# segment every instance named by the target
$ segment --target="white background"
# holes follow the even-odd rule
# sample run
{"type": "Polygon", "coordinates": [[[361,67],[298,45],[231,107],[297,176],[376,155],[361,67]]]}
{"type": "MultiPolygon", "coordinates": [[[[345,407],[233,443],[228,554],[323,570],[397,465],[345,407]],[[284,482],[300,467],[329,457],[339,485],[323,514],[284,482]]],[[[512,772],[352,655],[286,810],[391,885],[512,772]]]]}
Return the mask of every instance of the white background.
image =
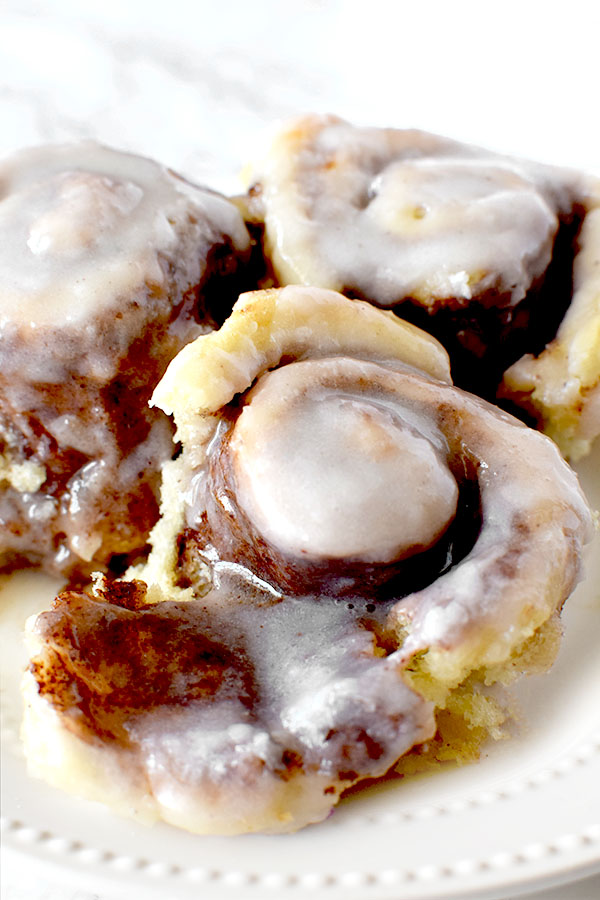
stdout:
{"type": "Polygon", "coordinates": [[[159,3],[121,0],[3,0],[0,5],[0,153],[25,144],[87,136],[151,155],[199,179],[227,187],[275,120],[306,110],[332,111],[358,122],[423,128],[545,160],[592,168],[600,167],[599,92],[600,15],[597,3],[574,0],[567,2],[460,2],[344,0],[163,0],[159,3]]]}
{"type": "MultiPolygon", "coordinates": [[[[88,137],[151,156],[219,189],[236,191],[241,168],[256,155],[276,121],[304,111],[331,111],[360,123],[422,128],[542,160],[600,170],[600,14],[596,2],[418,2],[315,0],[232,0],[137,2],[118,0],[39,0],[0,1],[0,154],[28,144],[88,137]]],[[[53,886],[49,880],[12,864],[5,869],[3,900],[91,900],[99,895],[53,886]]],[[[547,900],[596,900],[600,895],[600,879],[545,892],[547,900]]]]}

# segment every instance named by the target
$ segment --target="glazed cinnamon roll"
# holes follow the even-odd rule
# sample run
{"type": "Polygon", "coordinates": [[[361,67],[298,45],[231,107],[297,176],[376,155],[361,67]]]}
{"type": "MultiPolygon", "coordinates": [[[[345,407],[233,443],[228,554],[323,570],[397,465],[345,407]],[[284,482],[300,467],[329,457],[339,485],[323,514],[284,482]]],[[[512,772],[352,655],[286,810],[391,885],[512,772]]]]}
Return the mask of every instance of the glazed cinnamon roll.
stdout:
{"type": "Polygon", "coordinates": [[[506,157],[419,131],[355,127],[333,116],[309,116],[291,123],[277,138],[266,160],[257,167],[246,205],[248,218],[264,228],[264,248],[276,284],[319,284],[388,308],[434,334],[450,352],[454,382],[492,400],[506,370],[517,363],[502,385],[502,396],[520,405],[574,457],[588,451],[593,437],[600,432],[600,292],[598,282],[599,236],[595,221],[600,205],[600,181],[583,174],[506,157]]]}
{"type": "Polygon", "coordinates": [[[33,660],[26,678],[27,709],[24,732],[31,770],[58,785],[110,802],[117,808],[200,832],[290,831],[325,818],[344,789],[363,779],[381,776],[414,747],[434,738],[442,710],[450,714],[474,692],[473,673],[487,681],[514,676],[554,629],[557,613],[578,579],[582,544],[591,536],[590,513],[575,476],[550,440],[494,407],[451,386],[446,355],[437,341],[391,314],[323,289],[291,287],[241,296],[225,326],[185,347],[171,364],[154,394],[154,402],[174,415],[184,452],[165,468],[162,518],[154,530],[149,561],[132,573],[138,580],[96,583],[93,593],[65,593],[31,625],[33,660]],[[52,753],[36,738],[42,726],[52,753]]]}
{"type": "Polygon", "coordinates": [[[147,408],[150,395],[170,360],[185,343],[214,327],[228,296],[232,304],[249,250],[249,236],[236,208],[223,197],[192,185],[155,162],[88,143],[25,150],[2,162],[0,173],[0,559],[3,568],[36,563],[53,573],[74,575],[120,559],[143,547],[158,513],[159,468],[172,454],[171,424],[160,411],[147,408]]]}

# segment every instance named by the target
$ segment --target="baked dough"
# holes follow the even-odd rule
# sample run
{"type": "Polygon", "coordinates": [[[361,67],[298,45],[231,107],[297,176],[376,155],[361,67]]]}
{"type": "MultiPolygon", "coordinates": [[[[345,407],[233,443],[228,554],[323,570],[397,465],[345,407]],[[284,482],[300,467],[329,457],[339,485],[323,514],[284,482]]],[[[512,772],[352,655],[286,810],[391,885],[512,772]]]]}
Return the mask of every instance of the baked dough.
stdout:
{"type": "Polygon", "coordinates": [[[579,577],[581,549],[591,533],[591,515],[575,477],[551,441],[496,408],[450,385],[446,353],[433,339],[389,313],[320,288],[289,287],[241,296],[224,327],[189,344],[172,362],[154,394],[154,402],[175,417],[182,455],[165,466],[161,520],[153,530],[151,558],[122,582],[97,581],[92,594],[66,592],[31,625],[32,661],[26,680],[25,744],[32,773],[146,819],[158,818],[199,833],[289,832],[326,817],[344,789],[365,778],[381,776],[415,747],[432,738],[443,714],[482,726],[486,702],[480,684],[519,675],[549,632],[556,636],[556,616],[579,577]]]}
{"type": "Polygon", "coordinates": [[[249,236],[236,208],[222,196],[192,185],[155,162],[90,143],[25,149],[0,165],[0,262],[3,275],[0,287],[0,564],[5,568],[37,563],[52,573],[79,576],[112,561],[118,563],[143,547],[158,513],[160,464],[172,455],[172,428],[166,417],[147,406],[150,395],[172,357],[188,341],[216,326],[222,305],[236,296],[249,250],[249,236]]]}
{"type": "Polygon", "coordinates": [[[600,181],[592,176],[505,156],[420,131],[356,127],[336,117],[312,115],[293,121],[278,134],[266,158],[252,170],[252,187],[245,202],[246,218],[264,227],[264,248],[276,284],[310,284],[334,289],[391,309],[438,337],[450,353],[454,382],[493,401],[504,372],[512,366],[501,387],[501,397],[521,406],[572,457],[584,454],[600,430],[600,292],[598,284],[600,181]]]}

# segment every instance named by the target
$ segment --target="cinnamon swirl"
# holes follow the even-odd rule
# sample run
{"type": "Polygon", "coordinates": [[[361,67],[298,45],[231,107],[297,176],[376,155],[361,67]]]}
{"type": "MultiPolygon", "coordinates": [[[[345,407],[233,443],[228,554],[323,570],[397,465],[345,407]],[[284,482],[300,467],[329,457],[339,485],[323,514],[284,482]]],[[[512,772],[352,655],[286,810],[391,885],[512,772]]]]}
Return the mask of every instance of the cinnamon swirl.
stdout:
{"type": "Polygon", "coordinates": [[[93,593],[65,593],[32,626],[33,660],[26,678],[27,709],[24,733],[32,771],[60,785],[109,802],[122,810],[201,832],[290,831],[326,817],[342,791],[364,778],[381,776],[414,747],[433,737],[441,714],[467,702],[477,680],[508,679],[521,671],[533,643],[552,631],[559,610],[578,579],[582,544],[590,537],[591,515],[574,475],[550,440],[485,402],[450,385],[446,353],[432,338],[389,313],[329,291],[300,286],[243,295],[223,327],[183,348],[154,392],[154,402],[175,416],[183,454],[165,467],[162,519],[154,529],[149,562],[132,572],[138,580],[96,583],[93,593]],[[36,740],[42,726],[53,752],[36,740]]]}
{"type": "Polygon", "coordinates": [[[253,185],[246,202],[247,217],[264,229],[264,248],[276,284],[310,284],[334,289],[390,309],[434,334],[449,350],[454,382],[493,401],[502,381],[501,396],[520,406],[574,458],[585,453],[600,430],[600,288],[598,283],[600,182],[591,176],[504,156],[420,131],[355,127],[333,116],[308,116],[293,122],[279,134],[266,160],[256,168],[253,185]]]}

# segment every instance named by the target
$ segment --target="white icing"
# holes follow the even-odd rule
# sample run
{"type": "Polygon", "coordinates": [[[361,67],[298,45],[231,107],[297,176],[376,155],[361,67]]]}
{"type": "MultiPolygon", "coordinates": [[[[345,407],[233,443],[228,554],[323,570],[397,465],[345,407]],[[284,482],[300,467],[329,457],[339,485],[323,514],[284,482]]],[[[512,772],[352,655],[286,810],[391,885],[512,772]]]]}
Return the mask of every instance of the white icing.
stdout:
{"type": "MultiPolygon", "coordinates": [[[[590,511],[574,475],[551,441],[494,407],[451,386],[431,383],[415,374],[391,370],[376,363],[352,361],[362,385],[359,396],[375,410],[392,410],[414,427],[428,417],[438,428],[451,453],[465,453],[475,467],[482,507],[482,527],[470,554],[429,586],[406,597],[390,610],[390,623],[410,621],[409,634],[403,649],[404,658],[431,646],[458,652],[459,661],[477,653],[481,665],[504,660],[512,647],[515,622],[526,638],[547,618],[579,579],[580,549],[592,534],[590,511]],[[440,421],[439,410],[452,411],[440,421]]],[[[269,375],[280,404],[269,428],[268,419],[259,494],[243,485],[238,498],[260,524],[261,532],[276,546],[281,546],[277,528],[299,527],[277,493],[286,478],[299,477],[303,488],[293,500],[301,510],[306,496],[319,512],[326,506],[321,466],[311,464],[315,450],[313,419],[301,416],[298,430],[292,429],[290,440],[278,438],[276,424],[282,410],[289,406],[291,416],[297,413],[284,380],[303,367],[330,367],[335,370],[341,396],[350,389],[340,381],[341,360],[322,360],[291,364],[281,369],[282,379],[269,375]],[[264,500],[262,491],[276,502],[260,507],[264,500]],[[313,429],[303,436],[301,427],[313,429]],[[274,458],[268,463],[270,445],[274,458]],[[268,486],[272,476],[276,487],[268,486]]],[[[352,463],[346,463],[347,483],[361,496],[360,466],[352,482],[352,463]]],[[[377,531],[379,523],[361,509],[366,532],[377,531]]],[[[397,500],[393,478],[388,471],[386,477],[388,493],[397,500]]],[[[320,408],[324,392],[321,386],[315,392],[315,408],[320,408]]],[[[431,431],[417,429],[432,446],[431,431]]],[[[386,542],[386,528],[376,537],[386,542]]],[[[259,398],[263,389],[261,380],[255,392],[259,398]]],[[[338,521],[343,532],[346,526],[342,515],[338,521]]],[[[329,445],[324,456],[338,449],[329,445]]],[[[254,401],[251,391],[249,409],[254,401]]],[[[283,411],[283,428],[287,425],[283,411]]]]}
{"type": "MultiPolygon", "coordinates": [[[[208,429],[206,412],[190,405],[189,413],[198,428],[187,432],[182,454],[169,469],[163,516],[173,518],[173,530],[155,534],[154,560],[135,574],[143,578],[162,565],[175,578],[185,504],[192,504],[191,525],[201,517],[210,455],[216,466],[231,451],[239,501],[277,545],[280,526],[297,540],[297,511],[302,519],[314,502],[320,519],[329,483],[347,511],[349,485],[357,493],[364,530],[386,541],[386,533],[368,507],[383,504],[388,526],[399,522],[370,471],[382,465],[382,481],[396,502],[405,489],[418,506],[422,486],[449,506],[437,521],[431,508],[426,515],[429,532],[453,514],[454,490],[448,487],[446,457],[478,482],[484,522],[470,553],[428,586],[407,596],[367,601],[353,594],[350,601],[327,595],[316,582],[309,596],[293,597],[273,590],[236,560],[220,559],[214,546],[207,564],[214,578],[185,593],[184,616],[197,617],[191,627],[233,650],[231,667],[248,678],[250,705],[230,689],[238,683],[225,677],[213,694],[173,707],[132,714],[127,724],[136,759],[165,820],[199,831],[291,830],[324,817],[343,789],[358,778],[381,775],[409,748],[434,734],[433,706],[403,681],[403,669],[420,650],[458,654],[455,671],[446,658],[431,680],[443,693],[478,667],[506,661],[512,651],[560,606],[577,579],[581,549],[592,528],[589,510],[575,477],[551,442],[483,401],[415,372],[378,362],[335,357],[292,362],[261,378],[241,402],[246,403],[235,425],[230,451],[221,443],[240,399],[227,403],[208,429]],[[392,636],[401,623],[400,648],[386,655],[374,635],[392,636]],[[335,452],[340,456],[341,481],[328,457],[335,452]],[[414,486],[397,465],[399,459],[414,475],[414,486]],[[300,489],[287,495],[288,481],[298,478],[300,489]],[[297,755],[291,766],[284,763],[284,750],[297,755]],[[425,451],[425,463],[413,455],[416,448],[425,451]]],[[[349,538],[328,523],[322,536],[346,555],[349,538]]],[[[248,376],[265,371],[259,358],[248,376]]],[[[165,596],[183,597],[174,586],[165,596]]],[[[221,345],[218,360],[227,358],[221,345]]]]}
{"type": "Polygon", "coordinates": [[[61,254],[78,255],[99,245],[105,234],[119,227],[122,219],[131,215],[143,197],[143,189],[129,181],[120,181],[93,173],[79,172],[65,172],[49,179],[40,185],[36,183],[18,195],[19,205],[14,225],[19,228],[18,214],[27,209],[26,219],[30,222],[26,245],[35,256],[46,255],[56,261],[61,254]]]}
{"type": "Polygon", "coordinates": [[[279,138],[258,177],[263,190],[267,242],[281,283],[317,284],[339,290],[358,291],[381,306],[390,306],[409,296],[430,304],[449,298],[468,299],[491,288],[507,294],[511,303],[517,303],[549,264],[559,213],[572,202],[575,186],[581,188],[581,177],[573,173],[502,156],[419,132],[354,127],[333,117],[312,117],[294,124],[279,138]]]}
{"type": "Polygon", "coordinates": [[[359,362],[344,359],[333,366],[330,361],[297,363],[262,377],[237,421],[231,442],[238,500],[265,539],[283,551],[302,558],[358,559],[373,562],[389,562],[432,545],[454,517],[459,490],[445,462],[428,438],[414,432],[400,410],[376,406],[371,399],[320,387],[320,378],[340,373],[347,377],[366,368],[359,362]]]}
{"type": "MultiPolygon", "coordinates": [[[[401,681],[401,669],[423,650],[447,655],[431,680],[443,692],[480,666],[500,664],[562,604],[578,577],[581,548],[592,530],[589,510],[574,475],[550,441],[485,402],[400,365],[324,354],[319,347],[308,360],[303,346],[301,362],[292,350],[284,365],[264,375],[265,362],[248,351],[241,361],[248,384],[259,379],[247,393],[227,445],[227,429],[240,400],[215,414],[212,429],[193,403],[177,412],[189,415],[179,475],[188,492],[178,497],[192,529],[206,513],[207,466],[232,463],[236,501],[264,538],[278,549],[303,558],[344,557],[386,560],[400,551],[389,541],[391,532],[407,543],[403,505],[407,495],[431,540],[454,514],[456,485],[449,487],[448,463],[478,483],[482,509],[481,531],[473,509],[473,549],[425,588],[401,598],[378,599],[370,604],[353,592],[350,603],[333,599],[315,575],[314,596],[294,597],[272,591],[234,559],[211,559],[212,587],[198,601],[242,636],[261,694],[257,719],[274,743],[300,751],[305,764],[301,790],[316,818],[324,798],[313,791],[311,760],[341,788],[334,774],[348,754],[347,766],[363,775],[379,773],[393,753],[425,738],[428,709],[401,681]],[[365,619],[402,636],[400,650],[378,658],[365,619]],[[386,748],[381,760],[361,760],[360,730],[386,748]]],[[[231,746],[224,753],[228,780],[217,779],[205,757],[187,769],[189,794],[176,802],[206,808],[206,797],[219,783],[214,805],[231,821],[239,822],[238,805],[272,803],[264,769],[246,769],[242,778],[231,746]]],[[[175,784],[180,770],[176,759],[164,760],[161,776],[165,784],[175,784]]],[[[253,333],[254,322],[250,316],[239,325],[240,342],[253,333]]],[[[179,371],[179,380],[199,381],[200,366],[179,371]]],[[[219,372],[229,368],[228,352],[218,345],[219,372]]],[[[209,338],[198,340],[207,346],[207,371],[212,363],[209,338]]],[[[221,733],[229,734],[230,723],[224,713],[221,733]]],[[[195,727],[192,711],[182,729],[195,727]]],[[[223,756],[213,762],[215,774],[223,764],[223,756]]],[[[287,807],[297,813],[299,800],[287,807]]],[[[165,506],[178,503],[176,493],[165,506]]]]}
{"type": "MultiPolygon", "coordinates": [[[[461,297],[469,300],[474,293],[496,285],[512,292],[515,300],[524,296],[526,285],[545,270],[550,260],[553,237],[558,225],[557,217],[533,184],[510,170],[472,161],[424,159],[393,163],[377,177],[369,192],[375,195],[360,218],[361,242],[370,241],[369,252],[372,257],[371,275],[361,275],[361,285],[370,277],[376,279],[385,254],[389,266],[398,250],[401,255],[393,262],[394,278],[389,287],[389,299],[405,296],[461,297]],[[501,278],[497,273],[499,257],[501,278]]],[[[325,239],[324,252],[341,261],[340,270],[349,273],[353,264],[349,244],[325,239]]]]}
{"type": "Polygon", "coordinates": [[[474,458],[484,463],[477,468],[483,520],[480,534],[467,557],[425,588],[400,601],[390,617],[394,620],[410,616],[409,634],[403,650],[406,656],[428,647],[474,651],[478,647],[480,664],[503,661],[512,646],[515,625],[526,638],[556,607],[559,596],[567,595],[579,578],[581,546],[591,538],[592,526],[589,508],[575,476],[551,441],[479,400],[456,390],[453,405],[460,415],[460,437],[474,458]]]}
{"type": "Polygon", "coordinates": [[[161,285],[165,279],[160,257],[171,255],[179,240],[179,232],[186,228],[197,228],[197,242],[228,234],[239,251],[248,249],[249,238],[237,210],[221,196],[189,184],[155,162],[87,142],[75,145],[51,146],[21,152],[0,164],[0,264],[3,274],[0,296],[0,324],[4,329],[12,322],[34,326],[76,323],[136,293],[144,285],[161,285]]]}
{"type": "Polygon", "coordinates": [[[234,263],[242,262],[250,241],[239,211],[226,198],[190,184],[153,161],[88,143],[23,150],[0,164],[0,332],[1,406],[9,423],[13,422],[20,441],[15,456],[29,455],[43,465],[43,477],[36,487],[56,494],[54,521],[41,527],[36,510],[49,508],[42,499],[19,491],[23,480],[11,481],[16,490],[0,495],[0,515],[7,526],[0,538],[0,551],[34,554],[45,566],[66,565],[69,557],[104,562],[110,540],[123,553],[137,540],[142,543],[154,509],[151,497],[157,492],[158,468],[172,453],[171,433],[167,421],[147,410],[146,399],[170,360],[184,344],[212,326],[201,318],[206,277],[213,289],[220,267],[211,265],[211,251],[223,249],[234,263]],[[84,459],[69,455],[70,483],[57,487],[53,469],[56,457],[52,437],[60,452],[76,450],[84,459]],[[127,402],[129,435],[122,427],[122,409],[127,402]],[[196,288],[200,291],[198,310],[193,308],[196,288]],[[132,448],[130,436],[136,434],[138,446],[132,448]],[[51,436],[37,438],[36,428],[51,436]]]}
{"type": "MultiPolygon", "coordinates": [[[[372,634],[359,624],[359,610],[351,611],[343,604],[306,597],[272,602],[246,572],[233,567],[222,574],[222,583],[197,603],[210,610],[210,628],[227,635],[243,634],[243,652],[251,663],[257,703],[249,710],[227,692],[171,710],[145,713],[131,719],[127,729],[139,745],[139,755],[157,797],[170,815],[179,815],[192,804],[196,809],[210,807],[220,820],[239,823],[242,809],[248,821],[260,821],[264,808],[273,803],[272,782],[285,783],[289,777],[302,779],[285,811],[295,827],[323,817],[342,789],[358,777],[379,776],[416,742],[431,736],[435,728],[431,705],[406,686],[399,675],[397,653],[386,657],[374,655],[372,634]],[[301,773],[287,775],[281,753],[290,750],[298,754],[303,766],[301,773]],[[371,757],[369,742],[379,745],[371,757]],[[312,790],[315,779],[320,789],[312,790]]],[[[274,808],[268,810],[273,828],[274,808]]]]}

